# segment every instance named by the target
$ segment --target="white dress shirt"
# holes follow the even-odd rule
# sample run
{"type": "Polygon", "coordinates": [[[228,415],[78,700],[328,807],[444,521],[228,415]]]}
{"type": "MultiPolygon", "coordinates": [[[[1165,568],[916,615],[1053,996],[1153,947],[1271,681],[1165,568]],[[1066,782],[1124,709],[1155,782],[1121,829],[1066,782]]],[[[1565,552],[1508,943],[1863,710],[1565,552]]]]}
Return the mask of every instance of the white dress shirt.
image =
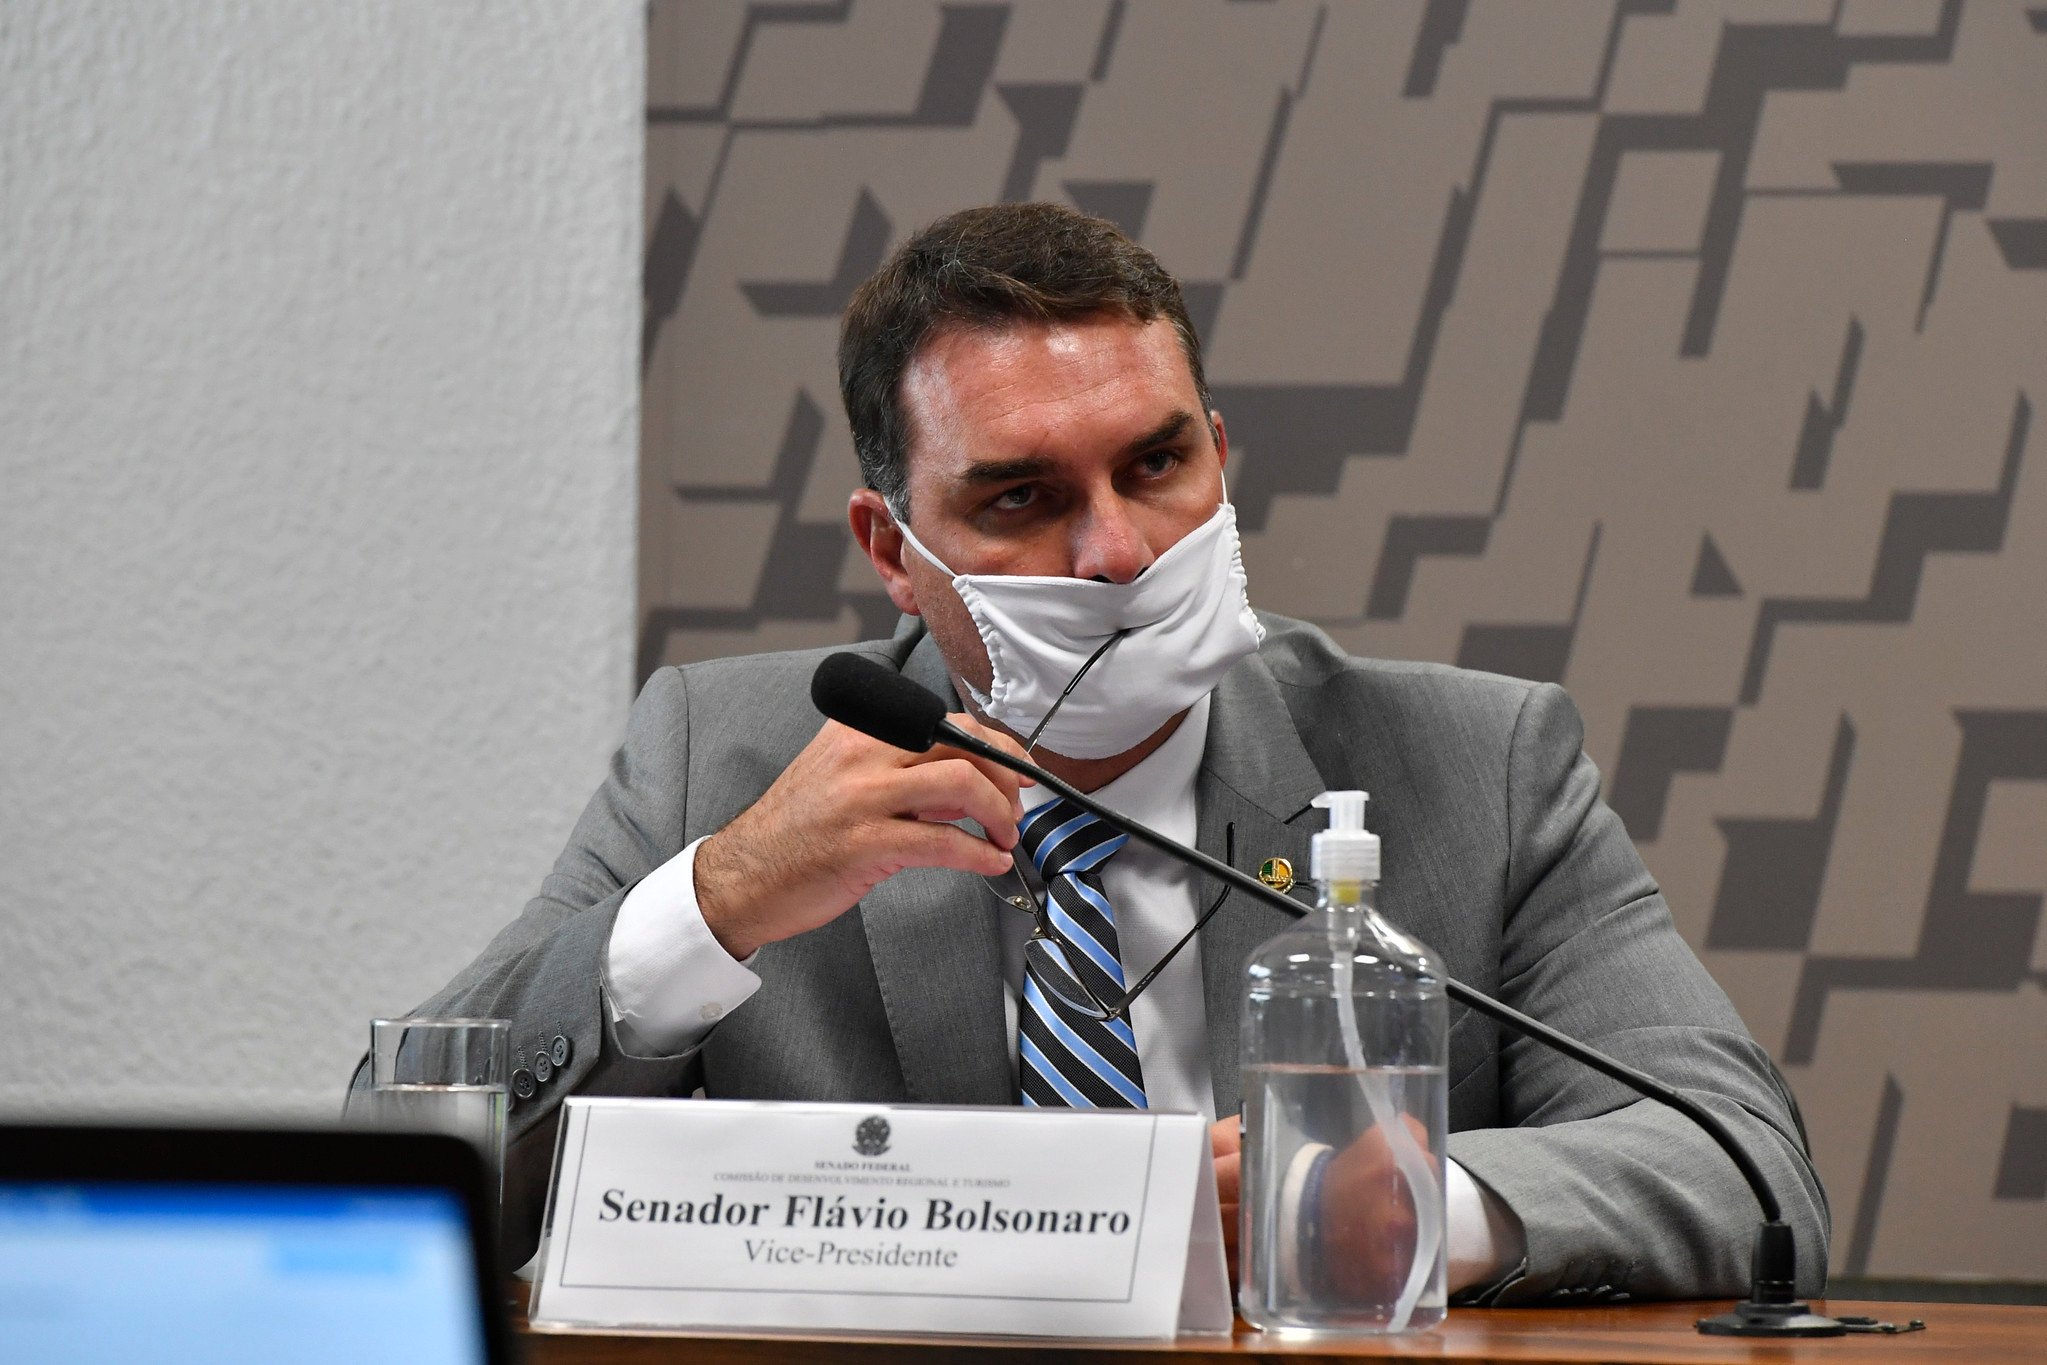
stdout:
{"type": "MultiPolygon", "coordinates": [[[[636,1056],[676,1055],[693,1047],[759,987],[759,977],[724,951],[703,920],[694,892],[693,869],[697,840],[634,886],[619,909],[607,953],[608,1001],[618,1042],[636,1056]]],[[[1189,1111],[1216,1118],[1199,939],[1180,954],[1130,1007],[1147,1101],[1153,1109],[1189,1111]]],[[[1102,865],[1103,889],[1115,912],[1121,959],[1132,984],[1191,929],[1202,909],[1198,873],[1134,839],[1102,865]]],[[[1196,842],[1196,780],[1205,748],[1210,701],[1203,697],[1164,744],[1129,771],[1091,794],[1102,804],[1185,845],[1196,842]]],[[[1448,1283],[1451,1291],[1497,1279],[1523,1259],[1523,1233],[1517,1216],[1454,1161],[1447,1162],[1448,1283]]],[[[987,912],[1001,917],[1006,981],[1005,1008],[1010,1054],[1014,1062],[1024,951],[1033,917],[1007,908],[990,892],[987,912]]],[[[1021,791],[1026,811],[1054,797],[1041,787],[1021,791]]]]}

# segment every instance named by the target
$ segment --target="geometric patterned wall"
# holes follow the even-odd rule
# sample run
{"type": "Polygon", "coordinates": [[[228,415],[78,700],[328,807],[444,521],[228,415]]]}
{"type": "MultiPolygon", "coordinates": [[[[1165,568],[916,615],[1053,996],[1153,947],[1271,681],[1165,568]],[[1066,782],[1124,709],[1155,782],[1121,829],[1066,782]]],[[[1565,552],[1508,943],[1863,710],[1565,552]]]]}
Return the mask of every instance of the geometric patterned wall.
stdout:
{"type": "Polygon", "coordinates": [[[1658,0],[1206,3],[1034,0],[1012,4],[654,4],[650,47],[639,666],[886,634],[895,616],[845,530],[845,497],[859,480],[834,381],[836,318],[853,288],[907,232],[956,207],[1001,199],[1058,199],[1119,221],[1184,281],[1232,439],[1231,476],[1255,602],[1318,622],[1353,653],[1452,661],[1566,684],[1587,716],[1587,747],[1690,940],[1800,1092],[1834,1208],[1837,1272],[2047,1279],[2047,340],[2047,8],[2002,0],[1658,0]]]}

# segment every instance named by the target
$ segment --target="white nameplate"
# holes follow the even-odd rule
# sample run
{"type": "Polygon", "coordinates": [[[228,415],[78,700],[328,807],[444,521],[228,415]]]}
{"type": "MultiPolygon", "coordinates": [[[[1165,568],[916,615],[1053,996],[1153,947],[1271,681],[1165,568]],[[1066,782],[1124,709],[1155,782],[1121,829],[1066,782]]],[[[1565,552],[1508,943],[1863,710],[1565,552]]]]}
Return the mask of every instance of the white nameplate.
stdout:
{"type": "Polygon", "coordinates": [[[564,1104],[542,1267],[531,1313],[533,1325],[1019,1334],[1070,1337],[1170,1338],[1178,1331],[1228,1332],[1232,1321],[1206,1121],[1195,1114],[571,1097],[564,1104]]]}

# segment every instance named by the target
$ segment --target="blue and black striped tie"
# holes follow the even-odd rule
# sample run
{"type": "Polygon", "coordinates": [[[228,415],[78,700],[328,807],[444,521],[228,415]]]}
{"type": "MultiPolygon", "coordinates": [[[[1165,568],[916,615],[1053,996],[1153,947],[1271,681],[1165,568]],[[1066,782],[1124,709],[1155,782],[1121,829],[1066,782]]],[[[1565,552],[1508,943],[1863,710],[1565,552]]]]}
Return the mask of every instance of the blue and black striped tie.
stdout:
{"type": "MultiPolygon", "coordinates": [[[[1020,825],[1021,849],[1036,865],[1046,890],[1051,927],[1064,944],[1066,958],[1099,1000],[1116,1001],[1125,989],[1113,911],[1101,888],[1100,868],[1129,837],[1065,800],[1052,800],[1030,811],[1020,825]]],[[[1126,1020],[1095,1020],[1047,991],[1027,964],[1019,1023],[1019,1068],[1022,1104],[1049,1107],[1096,1108],[1146,1108],[1146,1101],[1134,1034],[1126,1020]]]]}

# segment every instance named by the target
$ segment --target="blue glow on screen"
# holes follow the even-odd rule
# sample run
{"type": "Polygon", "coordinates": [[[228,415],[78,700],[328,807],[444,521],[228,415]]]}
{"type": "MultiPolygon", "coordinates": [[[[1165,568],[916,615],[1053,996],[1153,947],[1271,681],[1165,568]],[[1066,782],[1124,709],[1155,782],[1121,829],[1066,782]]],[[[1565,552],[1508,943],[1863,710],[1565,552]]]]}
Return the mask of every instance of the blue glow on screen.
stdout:
{"type": "Polygon", "coordinates": [[[486,1359],[469,1234],[460,1200],[437,1191],[0,1183],[0,1358],[8,1362],[161,1361],[415,1361],[427,1365],[471,1365],[486,1359]]]}

